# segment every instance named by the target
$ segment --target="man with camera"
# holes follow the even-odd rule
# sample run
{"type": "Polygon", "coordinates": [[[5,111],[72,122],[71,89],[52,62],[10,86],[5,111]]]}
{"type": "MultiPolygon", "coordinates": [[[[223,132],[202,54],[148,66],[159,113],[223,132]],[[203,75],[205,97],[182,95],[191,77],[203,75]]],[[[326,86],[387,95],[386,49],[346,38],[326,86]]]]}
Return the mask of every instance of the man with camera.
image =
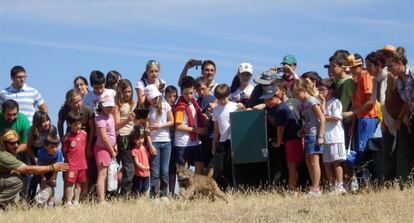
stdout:
{"type": "Polygon", "coordinates": [[[216,74],[216,67],[215,63],[211,60],[203,60],[205,61],[199,60],[191,59],[186,62],[186,63],[183,69],[178,82],[178,86],[181,86],[181,81],[186,75],[187,77],[188,70],[194,67],[196,67],[197,70],[199,65],[200,67],[201,65],[201,76],[205,77],[207,80],[207,85],[212,95],[214,94],[214,90],[218,83],[215,83],[214,78],[216,74]]]}
{"type": "Polygon", "coordinates": [[[282,62],[281,63],[282,67],[283,65],[283,73],[282,78],[285,80],[289,90],[286,92],[288,97],[291,98],[294,96],[291,93],[293,84],[296,79],[299,79],[299,76],[296,74],[297,62],[296,58],[293,55],[289,54],[284,57],[282,62]]]}

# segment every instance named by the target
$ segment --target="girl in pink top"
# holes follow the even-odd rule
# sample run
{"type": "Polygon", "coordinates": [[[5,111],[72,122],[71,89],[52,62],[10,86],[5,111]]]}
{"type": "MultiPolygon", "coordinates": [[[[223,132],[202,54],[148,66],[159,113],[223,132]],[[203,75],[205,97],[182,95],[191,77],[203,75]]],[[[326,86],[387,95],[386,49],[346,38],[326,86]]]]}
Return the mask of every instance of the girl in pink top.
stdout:
{"type": "Polygon", "coordinates": [[[96,188],[98,200],[98,203],[102,203],[105,202],[105,185],[107,178],[108,167],[112,158],[115,158],[117,154],[116,138],[115,129],[115,122],[112,114],[115,104],[113,98],[109,96],[104,97],[106,98],[101,98],[98,107],[98,116],[96,116],[95,121],[97,133],[97,138],[94,149],[94,153],[98,170],[98,174],[96,188]]]}
{"type": "Polygon", "coordinates": [[[145,193],[148,189],[149,183],[150,168],[149,163],[149,157],[150,157],[148,149],[145,147],[144,142],[145,136],[144,129],[137,126],[131,133],[129,139],[132,146],[132,155],[134,160],[135,168],[135,172],[133,182],[132,193],[136,195],[141,195],[145,193]]]}

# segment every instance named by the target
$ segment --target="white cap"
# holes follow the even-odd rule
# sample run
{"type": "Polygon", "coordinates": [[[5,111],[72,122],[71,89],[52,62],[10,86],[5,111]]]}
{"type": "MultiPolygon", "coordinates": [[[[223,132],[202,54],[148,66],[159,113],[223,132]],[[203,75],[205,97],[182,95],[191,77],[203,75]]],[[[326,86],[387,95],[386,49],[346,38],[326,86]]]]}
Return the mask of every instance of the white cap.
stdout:
{"type": "Polygon", "coordinates": [[[105,97],[101,97],[100,102],[102,105],[102,107],[114,107],[115,105],[114,101],[112,97],[108,95],[103,96],[105,97]]]}
{"type": "Polygon", "coordinates": [[[245,72],[249,73],[253,75],[253,66],[249,63],[241,63],[239,66],[239,70],[238,68],[239,73],[243,73],[245,72]]]}
{"type": "Polygon", "coordinates": [[[159,91],[157,86],[153,84],[149,84],[151,85],[147,85],[144,90],[145,97],[149,100],[147,101],[151,101],[155,98],[159,96],[161,96],[161,95],[160,91],[159,91]]]}

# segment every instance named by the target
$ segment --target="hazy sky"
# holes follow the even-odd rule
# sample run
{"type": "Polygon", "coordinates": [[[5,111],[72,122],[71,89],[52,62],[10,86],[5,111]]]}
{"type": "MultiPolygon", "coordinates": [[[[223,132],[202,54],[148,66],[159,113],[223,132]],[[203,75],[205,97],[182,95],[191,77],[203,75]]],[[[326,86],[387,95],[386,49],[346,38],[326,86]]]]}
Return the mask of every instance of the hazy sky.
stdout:
{"type": "MultiPolygon", "coordinates": [[[[0,0],[0,87],[5,89],[10,83],[9,71],[15,65],[21,65],[26,68],[28,76],[28,84],[38,89],[42,94],[50,108],[51,117],[56,124],[58,110],[63,101],[66,90],[72,87],[72,79],[79,74],[89,77],[90,71],[97,69],[106,73],[114,68],[135,84],[143,71],[147,60],[152,59],[160,60],[161,66],[161,78],[176,86],[177,79],[186,60],[190,58],[215,60],[217,66],[217,82],[230,83],[240,62],[252,62],[256,74],[271,66],[279,64],[285,54],[294,54],[298,60],[298,73],[314,70],[325,76],[327,71],[322,67],[336,49],[345,49],[365,55],[371,51],[383,47],[386,43],[405,47],[409,58],[414,58],[414,0],[396,0],[392,1],[366,0],[264,1],[229,0],[187,1],[183,0],[119,1],[82,1],[0,0]]],[[[189,74],[197,76],[201,71],[193,69],[189,74]]]]}

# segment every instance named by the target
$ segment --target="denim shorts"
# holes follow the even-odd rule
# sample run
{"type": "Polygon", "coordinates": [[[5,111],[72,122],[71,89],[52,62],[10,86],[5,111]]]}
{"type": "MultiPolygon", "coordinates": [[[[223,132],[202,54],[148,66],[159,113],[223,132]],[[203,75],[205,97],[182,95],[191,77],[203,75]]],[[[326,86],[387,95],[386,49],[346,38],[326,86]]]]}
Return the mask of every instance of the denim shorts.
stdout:
{"type": "Polygon", "coordinates": [[[317,145],[317,137],[316,135],[314,136],[305,136],[304,139],[304,149],[306,154],[322,154],[323,152],[323,145],[317,145]]]}

